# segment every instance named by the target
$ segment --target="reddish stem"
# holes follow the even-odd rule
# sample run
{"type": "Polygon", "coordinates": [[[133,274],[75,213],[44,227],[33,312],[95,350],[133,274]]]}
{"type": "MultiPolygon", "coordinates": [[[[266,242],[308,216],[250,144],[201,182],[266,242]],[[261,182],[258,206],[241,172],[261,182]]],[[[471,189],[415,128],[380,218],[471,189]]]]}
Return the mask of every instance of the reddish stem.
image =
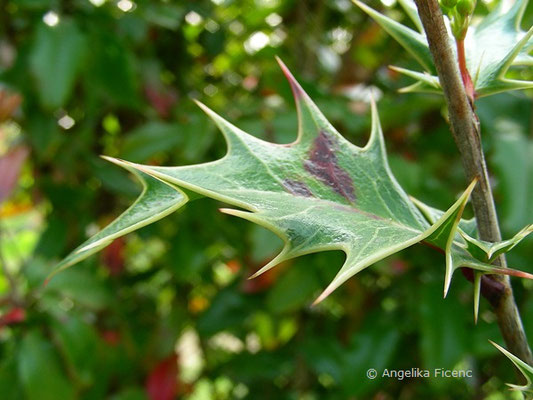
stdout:
{"type": "Polygon", "coordinates": [[[475,97],[475,93],[474,86],[466,65],[465,49],[464,42],[464,38],[462,39],[457,39],[456,41],[457,53],[458,57],[459,69],[466,93],[472,105],[475,97]]]}

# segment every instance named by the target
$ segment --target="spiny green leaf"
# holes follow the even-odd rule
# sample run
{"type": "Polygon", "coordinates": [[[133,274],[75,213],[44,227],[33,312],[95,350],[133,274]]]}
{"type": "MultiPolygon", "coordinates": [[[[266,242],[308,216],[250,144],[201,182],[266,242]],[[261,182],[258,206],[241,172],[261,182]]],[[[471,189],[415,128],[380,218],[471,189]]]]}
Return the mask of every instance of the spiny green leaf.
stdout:
{"type": "Polygon", "coordinates": [[[531,224],[526,226],[516,234],[513,238],[506,240],[494,243],[483,241],[472,237],[464,232],[460,232],[462,236],[466,241],[467,249],[471,254],[475,256],[479,255],[478,259],[490,261],[499,255],[507,252],[511,250],[533,231],[533,224],[531,224]]]}
{"type": "MultiPolygon", "coordinates": [[[[286,145],[265,142],[242,131],[203,105],[198,104],[214,121],[224,135],[228,147],[227,154],[220,160],[192,166],[162,167],[143,165],[115,159],[113,161],[132,171],[137,170],[146,180],[149,175],[156,186],[148,187],[141,198],[158,199],[162,190],[170,198],[151,215],[144,205],[141,210],[151,221],[161,218],[187,201],[185,195],[175,191],[174,185],[243,209],[222,209],[225,213],[240,217],[270,229],[284,240],[285,245],[280,254],[255,274],[261,274],[283,261],[306,254],[329,250],[343,250],[346,254],[345,263],[331,283],[315,302],[320,301],[353,275],[379,260],[423,240],[427,240],[447,248],[447,266],[446,291],[454,269],[466,264],[480,271],[492,273],[512,273],[475,260],[465,251],[460,258],[452,258],[450,248],[464,208],[474,184],[470,186],[454,205],[430,224],[396,181],[388,166],[383,138],[376,107],[372,104],[372,127],[369,141],[365,147],[357,147],[346,140],[335,130],[286,68],[280,61],[281,67],[290,83],[297,104],[299,127],[296,142],[286,145]]],[[[137,228],[139,223],[124,222],[124,216],[117,220],[127,228],[109,227],[78,250],[59,266],[63,268],[104,246],[113,238],[137,228]]],[[[126,211],[138,218],[142,216],[135,209],[126,211]]]]}
{"type": "MultiPolygon", "coordinates": [[[[73,251],[63,260],[58,264],[49,278],[64,269],[79,262],[107,246],[115,239],[158,220],[168,215],[183,205],[188,201],[188,197],[179,189],[169,184],[122,163],[118,163],[135,175],[140,181],[143,187],[141,194],[133,204],[122,214],[108,226],[85,242],[73,251]]],[[[112,158],[103,157],[111,162],[115,162],[112,158]]]]}
{"type": "MultiPolygon", "coordinates": [[[[466,250],[472,255],[479,260],[488,262],[493,260],[499,255],[510,251],[531,233],[533,232],[533,224],[529,224],[519,231],[513,238],[494,243],[483,241],[476,238],[477,234],[477,228],[475,223],[475,219],[467,220],[462,219],[459,223],[453,240],[461,247],[466,250]]],[[[422,212],[431,224],[443,216],[443,211],[430,207],[414,198],[410,198],[413,202],[422,212]]]]}
{"type": "MultiPolygon", "coordinates": [[[[532,88],[533,82],[509,79],[505,76],[511,66],[533,65],[533,57],[529,54],[533,45],[532,37],[533,33],[533,27],[526,32],[520,27],[524,10],[529,0],[517,0],[508,8],[509,2],[503,1],[499,2],[498,6],[477,24],[469,27],[465,41],[465,48],[467,67],[473,80],[476,96],[481,97],[505,91],[532,88]]],[[[422,67],[431,77],[419,72],[403,69],[396,70],[414,79],[418,82],[402,90],[406,92],[411,91],[435,92],[435,81],[439,82],[431,59],[426,37],[422,31],[418,32],[376,11],[357,0],[352,1],[375,20],[378,24],[401,44],[406,50],[412,54],[422,67]]],[[[412,0],[402,0],[401,4],[420,30],[420,21],[412,11],[414,6],[412,0]]],[[[455,40],[449,31],[450,42],[455,40]]]]}
{"type": "Polygon", "coordinates": [[[526,384],[521,386],[513,384],[506,384],[514,390],[518,390],[530,395],[533,394],[533,367],[529,365],[516,356],[511,353],[501,346],[492,341],[488,341],[493,345],[500,351],[508,358],[510,359],[513,364],[517,367],[524,376],[527,382],[526,384]]]}
{"type": "MultiPolygon", "coordinates": [[[[484,248],[494,257],[498,254],[510,250],[531,231],[532,227],[528,226],[521,231],[512,239],[497,243],[487,243],[472,238],[478,234],[474,219],[470,220],[464,220],[460,219],[465,204],[464,200],[465,194],[457,201],[462,201],[461,211],[455,213],[455,221],[450,214],[450,219],[425,240],[445,250],[446,260],[446,268],[444,296],[447,294],[453,273],[460,267],[466,267],[474,269],[474,319],[477,323],[479,307],[481,276],[485,274],[504,274],[532,279],[533,275],[520,271],[508,268],[502,268],[488,264],[492,257],[479,257],[483,250],[474,244],[478,244],[484,248]]],[[[426,205],[418,200],[411,198],[413,202],[420,210],[432,225],[444,216],[443,211],[435,209],[426,205]]],[[[472,190],[472,183],[465,193],[472,190]]]]}
{"type": "Polygon", "coordinates": [[[404,47],[420,64],[425,70],[431,73],[435,73],[430,51],[424,34],[417,32],[406,26],[376,11],[358,0],[352,0],[358,6],[372,18],[388,33],[404,47]]]}

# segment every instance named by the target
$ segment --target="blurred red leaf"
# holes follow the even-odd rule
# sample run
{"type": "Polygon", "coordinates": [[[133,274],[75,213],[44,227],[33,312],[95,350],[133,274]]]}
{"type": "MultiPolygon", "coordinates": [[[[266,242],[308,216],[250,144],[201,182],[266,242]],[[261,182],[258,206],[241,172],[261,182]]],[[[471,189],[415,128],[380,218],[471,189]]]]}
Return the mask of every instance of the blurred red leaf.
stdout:
{"type": "Polygon", "coordinates": [[[19,146],[10,150],[0,158],[0,203],[9,196],[17,183],[20,172],[22,166],[29,153],[28,147],[23,146],[19,146]]]}
{"type": "Polygon", "coordinates": [[[391,261],[391,268],[393,273],[397,275],[400,275],[404,273],[409,269],[409,265],[405,260],[399,259],[395,259],[391,261]]]}
{"type": "Polygon", "coordinates": [[[124,254],[125,242],[124,238],[121,237],[116,239],[107,247],[103,250],[102,255],[102,261],[109,271],[111,276],[117,276],[123,271],[125,262],[124,254]]]}
{"type": "Polygon", "coordinates": [[[174,354],[161,361],[153,368],[148,377],[145,385],[148,396],[150,400],[171,400],[175,398],[178,393],[178,371],[177,362],[178,358],[176,354],[174,354]]]}
{"type": "Polygon", "coordinates": [[[8,325],[19,323],[25,321],[26,317],[26,310],[20,307],[14,307],[8,312],[0,317],[0,327],[2,327],[8,325]]]}
{"type": "MultiPolygon", "coordinates": [[[[264,291],[271,287],[277,280],[280,274],[284,269],[285,263],[281,263],[278,267],[268,270],[264,273],[252,279],[248,279],[244,280],[242,284],[241,289],[244,293],[252,294],[264,291]]],[[[266,262],[258,264],[251,268],[252,271],[255,272],[261,267],[267,263],[266,262]]]]}
{"type": "Polygon", "coordinates": [[[22,102],[22,98],[19,94],[15,94],[9,93],[4,90],[0,90],[0,122],[4,121],[10,118],[15,112],[21,103],[22,102]]]}
{"type": "Polygon", "coordinates": [[[163,89],[159,90],[155,86],[146,85],[144,90],[146,97],[151,105],[156,111],[161,118],[165,118],[169,117],[171,109],[177,100],[177,94],[173,91],[163,89]]]}
{"type": "Polygon", "coordinates": [[[239,260],[235,259],[233,259],[226,262],[226,264],[232,273],[237,273],[242,267],[242,266],[239,260]]]}
{"type": "Polygon", "coordinates": [[[100,333],[101,336],[104,341],[111,346],[116,346],[120,341],[121,337],[119,332],[114,330],[105,330],[100,333]]]}

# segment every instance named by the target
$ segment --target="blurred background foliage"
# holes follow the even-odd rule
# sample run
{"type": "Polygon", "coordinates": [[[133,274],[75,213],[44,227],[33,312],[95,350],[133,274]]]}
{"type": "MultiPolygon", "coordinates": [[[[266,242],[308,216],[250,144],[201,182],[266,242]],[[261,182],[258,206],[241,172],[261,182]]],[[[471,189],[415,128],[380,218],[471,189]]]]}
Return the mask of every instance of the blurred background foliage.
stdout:
{"type": "MultiPolygon", "coordinates": [[[[446,208],[467,184],[445,120],[441,97],[395,92],[409,81],[386,68],[388,64],[414,66],[409,56],[373,22],[347,0],[198,0],[194,1],[102,0],[2,0],[0,12],[0,391],[2,399],[56,400],[77,399],[152,400],[179,399],[512,399],[503,383],[516,381],[511,366],[486,340],[501,341],[494,316],[484,301],[478,325],[473,325],[471,284],[458,273],[447,299],[442,299],[444,256],[425,246],[415,246],[358,274],[316,308],[309,305],[340,267],[344,255],[332,252],[301,257],[252,280],[245,279],[279,251],[280,240],[262,228],[218,212],[216,201],[199,199],[161,221],[118,240],[100,254],[57,276],[46,286],[42,283],[57,261],[124,210],[140,190],[127,173],[97,157],[102,154],[158,165],[180,165],[214,160],[225,153],[225,144],[213,125],[190,100],[196,97],[248,132],[273,142],[288,143],[296,137],[296,114],[290,91],[273,57],[281,56],[333,124],[351,141],[362,146],[368,138],[370,94],[378,99],[392,170],[408,193],[436,207],[446,208]],[[413,368],[473,369],[472,379],[366,379],[366,370],[413,368]]],[[[496,95],[476,102],[505,237],[533,220],[533,137],[531,92],[496,95]]],[[[529,336],[533,338],[533,299],[530,282],[515,280],[516,295],[529,336]]],[[[510,265],[531,271],[532,241],[527,239],[509,257],[510,265]]],[[[407,20],[393,0],[369,4],[402,21],[407,20]]],[[[477,11],[482,15],[496,3],[480,0],[477,11]]],[[[533,14],[529,6],[524,23],[531,25],[533,14]]]]}

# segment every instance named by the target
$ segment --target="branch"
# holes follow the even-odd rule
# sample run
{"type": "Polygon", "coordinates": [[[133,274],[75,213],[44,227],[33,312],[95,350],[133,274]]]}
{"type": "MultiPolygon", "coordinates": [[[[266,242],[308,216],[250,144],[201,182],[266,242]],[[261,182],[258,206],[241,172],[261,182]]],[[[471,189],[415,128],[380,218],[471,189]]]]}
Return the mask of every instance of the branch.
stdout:
{"type": "MultiPolygon", "coordinates": [[[[481,143],[481,139],[478,120],[473,107],[467,96],[458,67],[457,61],[454,57],[440,7],[437,0],[415,0],[421,20],[425,30],[430,49],[448,107],[452,134],[460,153],[463,165],[468,181],[477,178],[479,182],[472,193],[472,201],[480,239],[492,242],[501,241],[501,236],[496,211],[481,143]]],[[[510,351],[528,364],[533,365],[533,358],[526,337],[515,301],[508,277],[497,275],[492,278],[503,284],[502,294],[498,302],[492,304],[497,317],[499,327],[506,344],[510,351]]],[[[506,268],[506,258],[502,255],[494,263],[506,268]]]]}

